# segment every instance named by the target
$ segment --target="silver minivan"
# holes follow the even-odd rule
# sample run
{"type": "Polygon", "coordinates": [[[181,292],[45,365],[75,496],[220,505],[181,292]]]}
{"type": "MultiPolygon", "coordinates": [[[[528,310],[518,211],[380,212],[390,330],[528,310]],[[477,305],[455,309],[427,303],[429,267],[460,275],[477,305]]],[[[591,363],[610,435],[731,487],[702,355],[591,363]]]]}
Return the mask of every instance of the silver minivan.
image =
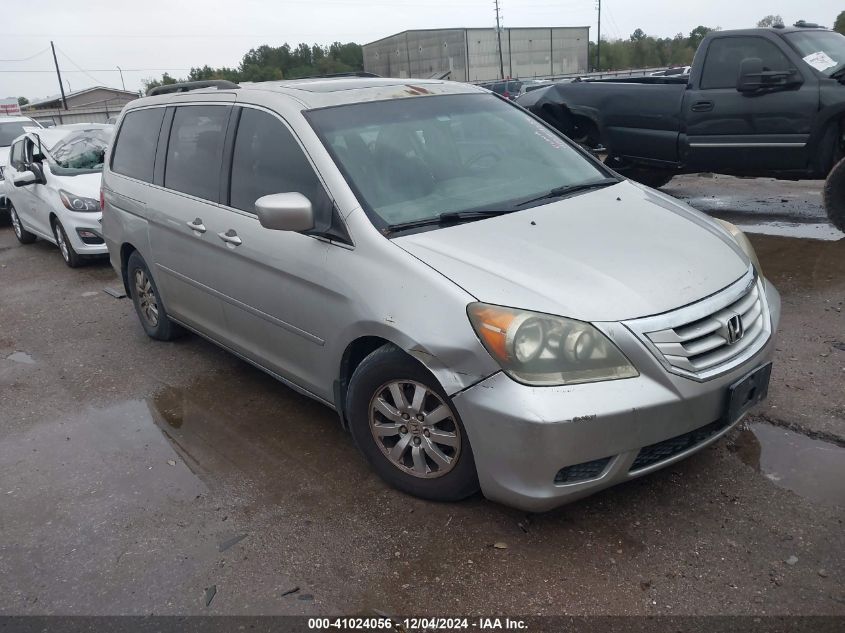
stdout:
{"type": "Polygon", "coordinates": [[[530,511],[543,511],[671,464],[717,440],[766,395],[780,309],[779,293],[763,276],[750,243],[735,227],[715,221],[666,195],[621,178],[525,110],[479,87],[443,81],[369,78],[336,78],[204,87],[186,85],[130,103],[123,112],[102,173],[103,232],[114,264],[149,336],[167,341],[190,329],[335,410],[373,469],[396,488],[432,500],[459,500],[479,490],[490,499],[530,511]]]}

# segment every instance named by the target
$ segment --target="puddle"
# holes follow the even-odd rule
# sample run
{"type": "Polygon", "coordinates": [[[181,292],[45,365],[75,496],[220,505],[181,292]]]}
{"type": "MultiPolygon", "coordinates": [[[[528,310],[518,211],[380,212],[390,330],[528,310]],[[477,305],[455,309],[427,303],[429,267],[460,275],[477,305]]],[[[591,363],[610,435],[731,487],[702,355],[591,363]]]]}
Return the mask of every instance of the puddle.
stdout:
{"type": "Polygon", "coordinates": [[[845,449],[830,443],[809,438],[801,434],[764,423],[753,423],[740,431],[731,448],[741,460],[778,486],[789,490],[809,500],[827,504],[845,506],[845,449]]]}
{"type": "Polygon", "coordinates": [[[27,352],[16,351],[5,358],[8,360],[19,363],[24,364],[35,364],[35,360],[27,352]]]}

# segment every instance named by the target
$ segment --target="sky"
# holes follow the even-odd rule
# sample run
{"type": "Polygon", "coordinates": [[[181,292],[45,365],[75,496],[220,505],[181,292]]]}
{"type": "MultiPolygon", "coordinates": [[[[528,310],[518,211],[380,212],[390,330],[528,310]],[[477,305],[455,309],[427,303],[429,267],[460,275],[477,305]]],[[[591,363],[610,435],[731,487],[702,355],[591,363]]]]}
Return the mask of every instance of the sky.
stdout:
{"type": "MultiPolygon", "coordinates": [[[[237,66],[244,53],[263,44],[275,46],[302,42],[328,44],[334,41],[365,43],[406,29],[495,26],[494,0],[230,0],[226,2],[211,0],[42,0],[27,4],[5,0],[0,41],[0,97],[25,96],[31,100],[59,93],[49,42],[54,41],[66,88],[75,91],[96,85],[122,87],[118,66],[122,68],[126,90],[139,90],[143,78],[158,77],[165,71],[182,78],[192,66],[237,66]]],[[[690,2],[674,0],[602,0],[602,35],[606,38],[626,38],[637,28],[659,38],[687,32],[699,24],[726,29],[753,27],[764,15],[780,14],[788,25],[801,18],[830,27],[842,7],[841,0],[817,0],[800,3],[796,0],[713,0],[690,2]]],[[[596,0],[500,0],[503,26],[591,26],[590,40],[596,40],[596,0]]]]}

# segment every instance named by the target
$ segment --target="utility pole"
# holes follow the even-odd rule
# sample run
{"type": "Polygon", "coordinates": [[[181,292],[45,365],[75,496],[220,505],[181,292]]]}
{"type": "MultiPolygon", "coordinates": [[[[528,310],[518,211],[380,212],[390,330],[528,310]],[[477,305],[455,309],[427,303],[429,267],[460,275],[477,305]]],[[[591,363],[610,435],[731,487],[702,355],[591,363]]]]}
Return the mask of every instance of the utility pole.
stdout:
{"type": "Polygon", "coordinates": [[[498,43],[500,66],[500,75],[501,79],[504,79],[503,56],[501,38],[500,15],[499,0],[494,0],[496,16],[496,27],[498,43]]]}
{"type": "Polygon", "coordinates": [[[597,38],[597,48],[596,46],[597,53],[596,62],[596,66],[595,70],[599,71],[601,70],[600,61],[601,37],[601,0],[597,0],[598,19],[597,38]]]}
{"type": "Polygon", "coordinates": [[[58,79],[59,83],[60,89],[64,110],[68,110],[68,108],[61,75],[58,63],[54,45],[53,41],[51,41],[51,47],[58,79]]]}

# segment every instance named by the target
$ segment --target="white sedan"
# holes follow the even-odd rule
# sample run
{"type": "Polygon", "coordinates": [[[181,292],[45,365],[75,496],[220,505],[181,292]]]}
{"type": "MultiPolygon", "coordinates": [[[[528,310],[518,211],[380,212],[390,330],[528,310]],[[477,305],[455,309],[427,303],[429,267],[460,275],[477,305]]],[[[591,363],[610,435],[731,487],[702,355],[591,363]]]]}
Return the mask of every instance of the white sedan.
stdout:
{"type": "Polygon", "coordinates": [[[107,248],[100,231],[101,211],[99,197],[101,174],[105,152],[113,132],[113,126],[100,124],[60,126],[48,130],[28,128],[25,134],[15,139],[10,149],[9,164],[6,169],[5,194],[10,202],[10,215],[16,237],[24,245],[41,238],[57,245],[66,264],[71,267],[78,267],[87,256],[107,255],[107,248]]]}

